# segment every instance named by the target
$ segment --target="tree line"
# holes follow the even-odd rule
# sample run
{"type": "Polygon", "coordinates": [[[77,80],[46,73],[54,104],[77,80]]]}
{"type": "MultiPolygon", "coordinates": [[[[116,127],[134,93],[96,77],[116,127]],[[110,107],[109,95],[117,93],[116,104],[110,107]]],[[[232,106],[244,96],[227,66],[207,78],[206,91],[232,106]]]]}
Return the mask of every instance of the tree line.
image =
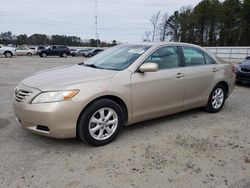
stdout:
{"type": "Polygon", "coordinates": [[[0,44],[5,44],[26,45],[57,45],[78,46],[85,46],[94,47],[98,46],[103,47],[107,47],[112,46],[117,44],[117,40],[114,40],[110,43],[104,41],[100,41],[99,39],[82,40],[81,38],[76,36],[56,35],[49,36],[44,34],[34,34],[28,37],[26,34],[14,35],[9,31],[5,32],[0,33],[0,44]]]}
{"type": "Polygon", "coordinates": [[[166,13],[162,15],[159,11],[151,17],[150,22],[152,26],[152,31],[145,31],[144,37],[144,41],[164,41],[168,40],[170,41],[194,43],[203,46],[243,46],[250,45],[250,0],[226,0],[222,2],[218,0],[202,0],[199,4],[194,7],[186,6],[175,12],[170,16],[166,13]]]}

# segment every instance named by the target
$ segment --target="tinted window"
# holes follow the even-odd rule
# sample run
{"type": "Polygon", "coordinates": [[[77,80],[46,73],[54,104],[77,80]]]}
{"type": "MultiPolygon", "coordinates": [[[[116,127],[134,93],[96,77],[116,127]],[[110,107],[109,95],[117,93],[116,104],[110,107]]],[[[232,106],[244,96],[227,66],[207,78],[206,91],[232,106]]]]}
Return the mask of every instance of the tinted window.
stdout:
{"type": "Polygon", "coordinates": [[[18,47],[17,50],[26,50],[26,48],[21,46],[22,47],[18,47]]]}
{"type": "Polygon", "coordinates": [[[159,67],[159,69],[162,69],[175,68],[180,66],[180,64],[178,56],[177,47],[173,47],[175,46],[171,47],[163,47],[159,49],[154,52],[146,59],[144,63],[153,62],[153,63],[157,63],[159,67]]]}
{"type": "Polygon", "coordinates": [[[186,66],[192,66],[201,65],[205,65],[206,63],[203,52],[202,52],[199,50],[194,48],[186,47],[181,48],[183,49],[184,58],[185,60],[186,66]]]}
{"type": "Polygon", "coordinates": [[[207,64],[215,64],[215,62],[212,58],[205,54],[203,55],[205,55],[206,63],[207,64]]]}

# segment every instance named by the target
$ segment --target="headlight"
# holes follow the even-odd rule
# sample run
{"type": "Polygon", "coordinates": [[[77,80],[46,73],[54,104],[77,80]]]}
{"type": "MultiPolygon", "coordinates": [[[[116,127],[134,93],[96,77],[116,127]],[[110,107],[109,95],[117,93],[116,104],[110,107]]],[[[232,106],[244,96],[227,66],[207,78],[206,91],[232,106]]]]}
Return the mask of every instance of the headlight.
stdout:
{"type": "Polygon", "coordinates": [[[35,97],[31,103],[33,104],[36,103],[46,103],[53,102],[66,101],[71,99],[77,94],[79,90],[70,90],[66,91],[57,91],[45,92],[41,93],[35,97]]]}

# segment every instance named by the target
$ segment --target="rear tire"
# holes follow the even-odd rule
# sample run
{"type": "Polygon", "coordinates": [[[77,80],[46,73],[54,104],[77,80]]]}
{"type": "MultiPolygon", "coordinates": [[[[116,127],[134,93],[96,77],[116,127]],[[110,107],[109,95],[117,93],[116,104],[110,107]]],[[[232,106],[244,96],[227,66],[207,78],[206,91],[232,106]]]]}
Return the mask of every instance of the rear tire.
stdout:
{"type": "Polygon", "coordinates": [[[32,53],[28,52],[30,53],[27,53],[27,56],[32,56],[32,53]]]}
{"type": "Polygon", "coordinates": [[[225,86],[221,84],[217,84],[219,85],[216,85],[210,94],[208,102],[205,108],[204,108],[206,112],[212,113],[216,113],[220,111],[223,107],[226,99],[227,94],[226,91],[225,86]]]}
{"type": "Polygon", "coordinates": [[[12,52],[7,51],[7,52],[4,53],[5,57],[7,58],[11,58],[13,56],[12,52]]]}
{"type": "Polygon", "coordinates": [[[64,52],[61,57],[62,57],[66,58],[67,56],[66,52],[65,54],[64,52]]]}
{"type": "Polygon", "coordinates": [[[121,107],[115,102],[109,99],[102,99],[95,101],[83,111],[79,118],[77,126],[77,134],[80,139],[85,142],[89,143],[90,145],[97,146],[102,146],[107,144],[113,141],[118,135],[123,125],[123,113],[121,107]]]}
{"type": "Polygon", "coordinates": [[[41,56],[41,57],[46,58],[47,56],[47,54],[46,53],[42,53],[41,56]]]}

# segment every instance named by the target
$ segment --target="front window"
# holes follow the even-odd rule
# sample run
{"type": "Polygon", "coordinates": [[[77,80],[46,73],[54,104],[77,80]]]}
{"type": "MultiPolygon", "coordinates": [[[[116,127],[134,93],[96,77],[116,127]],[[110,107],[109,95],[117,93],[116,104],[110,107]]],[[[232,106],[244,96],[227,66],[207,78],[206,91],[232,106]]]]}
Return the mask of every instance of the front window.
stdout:
{"type": "Polygon", "coordinates": [[[158,64],[159,69],[163,69],[176,68],[180,66],[180,64],[177,47],[173,46],[165,46],[167,47],[163,47],[157,50],[153,53],[146,59],[144,63],[147,63],[152,62],[158,64]]]}
{"type": "Polygon", "coordinates": [[[85,62],[84,65],[89,66],[96,68],[106,69],[115,70],[124,70],[143,54],[146,50],[150,48],[152,46],[146,45],[119,45],[108,49],[85,62]]]}

